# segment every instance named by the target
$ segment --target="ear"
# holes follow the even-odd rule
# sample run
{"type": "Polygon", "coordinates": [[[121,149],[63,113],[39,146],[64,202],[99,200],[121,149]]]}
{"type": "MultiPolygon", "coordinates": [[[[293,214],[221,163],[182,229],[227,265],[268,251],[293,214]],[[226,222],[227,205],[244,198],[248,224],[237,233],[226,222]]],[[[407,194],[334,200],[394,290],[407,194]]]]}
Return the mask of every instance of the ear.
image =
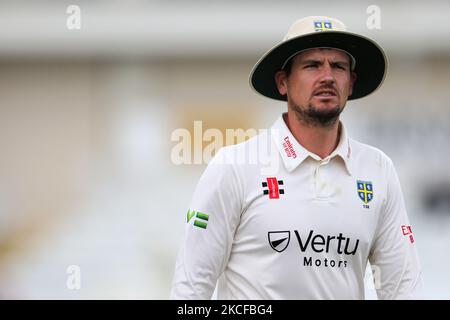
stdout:
{"type": "Polygon", "coordinates": [[[275,80],[277,87],[278,90],[281,95],[286,95],[287,93],[287,76],[286,71],[282,70],[279,71],[275,73],[275,80]]]}
{"type": "Polygon", "coordinates": [[[353,90],[354,84],[357,78],[357,76],[355,72],[351,72],[350,78],[349,89],[349,95],[347,96],[351,96],[353,92],[353,90]]]}

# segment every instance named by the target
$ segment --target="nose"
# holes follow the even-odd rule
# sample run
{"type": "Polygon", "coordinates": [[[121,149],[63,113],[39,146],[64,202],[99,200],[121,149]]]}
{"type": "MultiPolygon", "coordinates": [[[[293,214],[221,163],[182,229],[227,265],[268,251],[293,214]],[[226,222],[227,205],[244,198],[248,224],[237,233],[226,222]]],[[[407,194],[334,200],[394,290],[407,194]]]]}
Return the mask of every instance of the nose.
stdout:
{"type": "Polygon", "coordinates": [[[335,80],[333,72],[332,67],[329,62],[325,62],[322,69],[321,79],[320,81],[321,83],[332,84],[336,81],[335,80]]]}

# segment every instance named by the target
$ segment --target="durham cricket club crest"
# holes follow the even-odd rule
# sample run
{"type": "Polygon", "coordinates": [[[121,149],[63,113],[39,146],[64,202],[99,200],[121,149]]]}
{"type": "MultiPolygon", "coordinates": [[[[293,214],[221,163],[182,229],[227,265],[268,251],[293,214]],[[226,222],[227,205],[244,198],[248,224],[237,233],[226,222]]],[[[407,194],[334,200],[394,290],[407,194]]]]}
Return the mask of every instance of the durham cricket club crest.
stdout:
{"type": "Polygon", "coordinates": [[[357,192],[360,199],[366,204],[372,200],[373,198],[373,189],[372,182],[358,180],[357,183],[357,192]]]}

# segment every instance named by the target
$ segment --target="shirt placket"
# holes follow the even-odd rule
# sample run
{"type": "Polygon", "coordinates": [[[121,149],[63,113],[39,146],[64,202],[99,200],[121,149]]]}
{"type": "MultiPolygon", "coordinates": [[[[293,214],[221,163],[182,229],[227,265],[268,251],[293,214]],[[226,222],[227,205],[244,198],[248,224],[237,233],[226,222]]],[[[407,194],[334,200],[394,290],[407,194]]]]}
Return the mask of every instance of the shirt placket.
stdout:
{"type": "Polygon", "coordinates": [[[330,196],[327,192],[327,187],[326,189],[327,183],[325,178],[324,180],[324,173],[323,175],[324,168],[330,161],[330,157],[328,157],[318,161],[317,162],[314,173],[314,183],[315,197],[318,198],[326,198],[330,196]]]}

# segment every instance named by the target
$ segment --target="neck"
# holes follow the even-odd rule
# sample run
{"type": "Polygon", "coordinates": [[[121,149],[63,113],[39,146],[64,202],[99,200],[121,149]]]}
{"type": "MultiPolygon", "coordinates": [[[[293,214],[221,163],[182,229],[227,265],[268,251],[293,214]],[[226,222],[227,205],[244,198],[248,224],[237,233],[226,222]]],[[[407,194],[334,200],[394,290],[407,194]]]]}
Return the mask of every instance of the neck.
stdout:
{"type": "Polygon", "coordinates": [[[325,127],[308,125],[297,118],[293,110],[289,109],[287,114],[283,115],[284,121],[297,141],[307,150],[317,155],[321,158],[325,158],[335,150],[339,142],[340,136],[340,132],[339,119],[332,125],[325,127]]]}

